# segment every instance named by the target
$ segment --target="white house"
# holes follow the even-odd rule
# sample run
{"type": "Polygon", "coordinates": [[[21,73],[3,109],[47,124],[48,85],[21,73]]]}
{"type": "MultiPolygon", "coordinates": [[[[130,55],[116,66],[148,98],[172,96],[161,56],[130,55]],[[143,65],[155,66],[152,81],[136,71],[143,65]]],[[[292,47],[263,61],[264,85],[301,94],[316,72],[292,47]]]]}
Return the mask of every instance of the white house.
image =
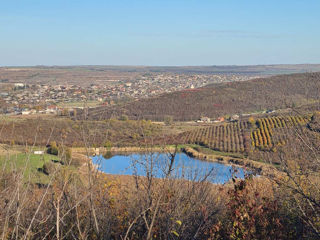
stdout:
{"type": "Polygon", "coordinates": [[[239,115],[235,114],[231,116],[230,120],[233,121],[238,121],[240,119],[239,115]]]}
{"type": "Polygon", "coordinates": [[[212,120],[208,117],[201,117],[199,121],[198,122],[210,123],[211,121],[212,120]]]}
{"type": "Polygon", "coordinates": [[[54,105],[49,105],[51,106],[48,106],[45,112],[48,114],[57,114],[58,110],[58,107],[54,105]]]}
{"type": "Polygon", "coordinates": [[[25,110],[26,111],[22,111],[22,115],[27,115],[31,114],[31,111],[25,110]]]}
{"type": "Polygon", "coordinates": [[[17,87],[21,88],[25,87],[25,84],[23,83],[15,83],[14,86],[17,87]]]}

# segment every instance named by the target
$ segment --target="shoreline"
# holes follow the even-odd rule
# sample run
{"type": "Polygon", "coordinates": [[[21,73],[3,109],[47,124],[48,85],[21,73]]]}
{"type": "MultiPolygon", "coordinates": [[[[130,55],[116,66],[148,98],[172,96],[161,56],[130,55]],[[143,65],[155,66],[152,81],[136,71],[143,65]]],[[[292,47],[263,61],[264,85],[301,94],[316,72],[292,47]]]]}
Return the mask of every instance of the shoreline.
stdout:
{"type": "MultiPolygon", "coordinates": [[[[179,151],[184,153],[189,156],[203,161],[211,162],[215,162],[231,166],[239,167],[244,168],[248,168],[256,173],[261,176],[276,177],[282,173],[274,167],[268,164],[251,160],[247,158],[237,158],[230,156],[224,156],[212,154],[206,154],[199,152],[194,149],[190,147],[183,147],[178,149],[179,151]]],[[[103,147],[101,148],[87,148],[89,149],[81,148],[72,148],[72,152],[78,154],[82,155],[87,158],[87,155],[102,155],[105,153],[110,152],[114,154],[128,154],[135,153],[158,152],[171,152],[175,151],[175,147],[171,146],[162,147],[156,146],[158,147],[143,148],[145,147],[112,147],[108,149],[103,147]]]]}
{"type": "Polygon", "coordinates": [[[192,157],[205,161],[211,162],[215,162],[233,166],[238,167],[246,167],[254,171],[260,175],[265,176],[273,177],[278,176],[281,172],[274,167],[265,163],[259,162],[245,158],[237,158],[229,156],[223,156],[211,154],[206,154],[199,152],[194,149],[190,147],[187,147],[182,149],[183,152],[189,156],[192,157]]]}
{"type": "Polygon", "coordinates": [[[103,154],[107,152],[116,153],[136,153],[155,152],[163,152],[174,151],[175,149],[175,147],[171,146],[161,147],[157,146],[155,147],[148,147],[150,148],[142,147],[115,147],[107,148],[103,147],[95,148],[87,148],[87,149],[83,147],[73,147],[71,152],[80,153],[99,154],[103,154]]]}

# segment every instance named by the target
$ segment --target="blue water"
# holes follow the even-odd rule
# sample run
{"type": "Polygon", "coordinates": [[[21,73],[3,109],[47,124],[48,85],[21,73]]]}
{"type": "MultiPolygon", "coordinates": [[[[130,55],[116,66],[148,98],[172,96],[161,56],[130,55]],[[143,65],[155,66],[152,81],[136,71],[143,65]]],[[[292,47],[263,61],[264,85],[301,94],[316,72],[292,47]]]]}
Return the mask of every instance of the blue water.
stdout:
{"type": "MultiPolygon", "coordinates": [[[[92,157],[93,164],[97,165],[99,170],[105,173],[111,174],[130,175],[146,176],[146,172],[152,173],[153,177],[161,178],[165,177],[168,172],[170,160],[167,154],[163,153],[149,153],[147,154],[139,154],[121,155],[107,156],[108,160],[101,155],[92,157]]],[[[241,168],[237,168],[227,165],[219,163],[202,161],[194,158],[192,158],[183,153],[178,153],[175,158],[172,170],[169,177],[174,178],[182,178],[194,181],[201,181],[203,180],[221,184],[230,180],[234,176],[240,178],[244,178],[245,170],[241,168]]]]}

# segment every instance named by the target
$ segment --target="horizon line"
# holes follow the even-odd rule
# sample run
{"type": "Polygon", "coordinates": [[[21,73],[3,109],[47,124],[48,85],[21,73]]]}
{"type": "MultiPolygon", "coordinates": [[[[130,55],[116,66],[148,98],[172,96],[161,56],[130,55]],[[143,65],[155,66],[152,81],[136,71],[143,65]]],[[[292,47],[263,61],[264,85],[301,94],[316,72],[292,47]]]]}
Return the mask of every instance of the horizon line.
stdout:
{"type": "Polygon", "coordinates": [[[82,67],[97,66],[101,67],[105,66],[114,67],[170,67],[174,68],[185,67],[245,67],[266,66],[286,66],[290,65],[294,66],[303,65],[320,65],[320,61],[319,63],[280,63],[258,64],[243,64],[245,65],[237,64],[226,64],[216,65],[218,64],[210,65],[130,65],[126,64],[122,65],[114,64],[73,64],[61,65],[54,64],[52,65],[48,64],[41,65],[43,64],[31,65],[0,65],[0,68],[27,67],[82,67]]]}

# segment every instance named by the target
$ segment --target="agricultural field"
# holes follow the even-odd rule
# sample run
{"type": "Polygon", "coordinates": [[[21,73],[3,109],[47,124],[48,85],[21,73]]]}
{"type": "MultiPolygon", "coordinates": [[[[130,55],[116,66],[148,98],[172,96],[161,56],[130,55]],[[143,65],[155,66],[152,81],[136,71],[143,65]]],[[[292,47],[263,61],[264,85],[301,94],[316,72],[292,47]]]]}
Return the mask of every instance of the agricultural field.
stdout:
{"type": "Polygon", "coordinates": [[[58,145],[63,145],[71,147],[102,147],[106,145],[116,147],[142,147],[148,145],[155,145],[160,146],[174,144],[200,146],[214,152],[218,155],[223,154],[247,156],[253,160],[260,160],[265,158],[262,154],[270,156],[270,154],[275,153],[286,144],[289,130],[295,128],[304,128],[310,121],[313,115],[287,115],[251,118],[235,122],[227,122],[220,124],[209,124],[203,125],[190,122],[175,122],[171,125],[156,123],[150,121],[118,120],[113,119],[104,121],[78,121],[65,118],[30,118],[4,119],[0,124],[0,142],[4,144],[27,146],[35,144],[39,146],[44,146],[54,140],[58,145]]]}
{"type": "Polygon", "coordinates": [[[252,147],[264,150],[271,150],[271,149],[275,151],[275,147],[283,145],[286,143],[286,130],[294,127],[298,127],[306,124],[311,120],[311,116],[289,116],[285,117],[276,117],[257,119],[256,124],[257,128],[251,132],[252,147]]]}
{"type": "Polygon", "coordinates": [[[301,127],[306,125],[311,119],[311,115],[299,115],[295,116],[279,116],[260,118],[256,120],[252,119],[248,121],[243,121],[228,123],[201,128],[183,133],[178,136],[181,142],[187,144],[197,144],[208,148],[217,151],[231,153],[245,153],[249,154],[250,152],[263,150],[264,151],[276,151],[276,148],[282,146],[286,143],[286,132],[293,127],[301,127]]]}
{"type": "Polygon", "coordinates": [[[187,132],[182,134],[181,135],[182,142],[190,144],[195,144],[202,145],[214,150],[224,152],[245,152],[245,132],[248,128],[248,122],[242,121],[241,122],[229,123],[224,124],[219,126],[213,126],[202,128],[192,131],[187,132]]]}

